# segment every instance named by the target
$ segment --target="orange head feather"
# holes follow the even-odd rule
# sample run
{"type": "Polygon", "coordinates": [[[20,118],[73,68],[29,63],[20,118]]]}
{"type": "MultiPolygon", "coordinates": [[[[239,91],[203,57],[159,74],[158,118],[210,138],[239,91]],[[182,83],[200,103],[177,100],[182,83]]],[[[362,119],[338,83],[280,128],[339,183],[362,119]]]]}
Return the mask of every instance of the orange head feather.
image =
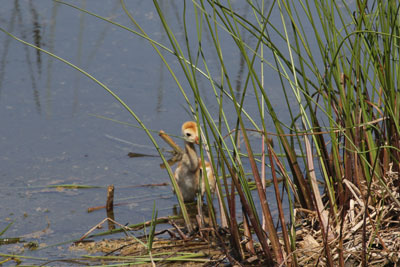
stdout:
{"type": "Polygon", "coordinates": [[[187,142],[199,144],[199,140],[197,126],[196,122],[190,121],[186,122],[182,125],[182,133],[184,137],[187,142]]]}

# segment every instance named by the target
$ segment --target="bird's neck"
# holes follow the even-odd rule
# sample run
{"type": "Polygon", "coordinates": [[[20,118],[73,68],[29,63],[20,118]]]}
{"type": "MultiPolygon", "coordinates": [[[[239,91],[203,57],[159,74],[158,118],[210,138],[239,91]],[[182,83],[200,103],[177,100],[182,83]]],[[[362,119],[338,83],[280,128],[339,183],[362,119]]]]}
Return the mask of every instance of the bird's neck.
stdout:
{"type": "Polygon", "coordinates": [[[190,168],[193,172],[194,171],[198,168],[198,159],[196,150],[194,144],[189,142],[185,142],[185,151],[187,155],[189,160],[190,168]]]}

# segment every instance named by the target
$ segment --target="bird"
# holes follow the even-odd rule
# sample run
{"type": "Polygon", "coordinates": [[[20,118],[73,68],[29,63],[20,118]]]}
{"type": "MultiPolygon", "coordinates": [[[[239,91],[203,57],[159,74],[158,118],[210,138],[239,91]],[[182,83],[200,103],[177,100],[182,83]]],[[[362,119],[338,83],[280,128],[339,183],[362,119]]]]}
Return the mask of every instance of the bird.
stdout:
{"type": "Polygon", "coordinates": [[[183,197],[184,202],[190,202],[194,200],[196,196],[198,189],[198,183],[200,174],[199,161],[196,150],[195,145],[199,143],[199,140],[197,132],[197,124],[192,121],[187,121],[182,126],[182,132],[184,139],[184,149],[181,160],[179,161],[176,169],[174,175],[183,197]]]}
{"type": "MultiPolygon", "coordinates": [[[[179,162],[174,174],[175,178],[180,189],[185,202],[190,202],[195,200],[198,190],[200,190],[202,198],[206,191],[204,177],[202,177],[203,169],[201,160],[198,156],[196,151],[195,144],[199,144],[198,128],[196,122],[192,121],[188,121],[182,124],[182,132],[184,139],[184,149],[181,160],[179,162]],[[199,188],[200,177],[202,178],[201,187],[199,188]]],[[[206,172],[210,187],[212,194],[215,190],[215,179],[210,162],[205,161],[206,172]]]]}
{"type": "MultiPolygon", "coordinates": [[[[206,170],[207,177],[211,193],[214,193],[216,188],[216,182],[215,177],[213,173],[211,164],[207,161],[204,162],[204,163],[206,170]]],[[[203,197],[206,191],[205,181],[203,175],[203,168],[202,163],[200,157],[199,160],[199,165],[200,171],[198,180],[201,177],[201,195],[203,197]]]]}

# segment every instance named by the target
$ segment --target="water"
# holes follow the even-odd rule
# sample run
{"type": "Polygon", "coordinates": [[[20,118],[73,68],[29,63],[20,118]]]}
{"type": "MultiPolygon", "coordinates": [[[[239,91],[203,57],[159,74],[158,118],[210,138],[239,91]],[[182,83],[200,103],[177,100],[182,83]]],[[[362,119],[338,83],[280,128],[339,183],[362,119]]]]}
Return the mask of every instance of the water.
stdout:
{"type": "MultiPolygon", "coordinates": [[[[6,237],[29,236],[23,240],[38,242],[40,246],[49,245],[79,237],[107,215],[102,211],[87,214],[87,207],[105,205],[106,186],[113,183],[116,187],[115,202],[127,202],[131,204],[115,209],[116,220],[122,223],[138,223],[150,219],[154,200],[161,205],[160,216],[170,214],[175,200],[169,187],[143,188],[132,189],[128,186],[166,182],[170,180],[163,169],[157,168],[160,158],[143,158],[131,159],[126,156],[129,151],[150,154],[157,154],[142,130],[97,118],[91,115],[100,115],[127,122],[135,123],[126,111],[98,85],[64,64],[19,43],[2,34],[0,40],[2,44],[0,102],[1,117],[0,140],[1,154],[0,165],[2,185],[0,193],[3,197],[1,215],[0,230],[11,221],[16,221],[6,233],[6,237]],[[50,184],[79,184],[101,186],[95,189],[79,190],[47,188],[50,184]],[[128,145],[117,141],[109,136],[130,141],[138,146],[128,145]],[[31,234],[49,227],[47,231],[32,238],[31,234]]],[[[25,40],[51,51],[81,67],[111,88],[135,110],[149,128],[175,133],[175,128],[184,118],[172,113],[182,113],[170,105],[171,96],[167,94],[158,97],[167,86],[173,87],[169,78],[160,79],[160,62],[150,46],[143,40],[75,10],[51,1],[3,1],[1,26],[25,40]],[[170,121],[170,115],[177,121],[170,121]]],[[[106,16],[121,18],[121,22],[130,25],[119,6],[119,1],[106,1],[101,4],[87,5],[88,9],[106,16]]],[[[147,10],[151,5],[139,7],[144,12],[136,15],[142,21],[148,21],[149,26],[153,26],[147,10]]],[[[4,254],[23,250],[20,244],[0,247],[4,254]]],[[[49,256],[54,254],[54,248],[28,253],[37,256],[49,256]]],[[[67,245],[61,254],[68,254],[67,245]]]]}
{"type": "MultiPolygon", "coordinates": [[[[128,158],[128,152],[158,155],[143,130],[98,117],[101,116],[137,125],[136,121],[116,100],[97,84],[69,66],[51,57],[22,44],[0,32],[0,177],[2,184],[0,191],[2,199],[0,214],[0,231],[11,222],[15,222],[2,237],[19,237],[28,242],[38,242],[39,248],[78,238],[107,216],[104,210],[87,213],[89,207],[105,205],[107,184],[115,184],[115,203],[129,203],[115,208],[115,219],[122,224],[138,223],[151,219],[154,200],[161,216],[171,215],[173,207],[177,202],[169,186],[157,187],[132,187],[138,185],[170,182],[166,171],[157,167],[162,161],[157,157],[128,158]],[[91,189],[60,189],[49,187],[58,184],[77,184],[99,186],[91,189]]],[[[1,0],[0,26],[20,38],[55,54],[82,68],[111,89],[132,108],[149,129],[157,131],[162,129],[168,133],[179,135],[182,122],[192,119],[186,109],[186,103],[175,82],[159,57],[147,41],[129,32],[67,6],[48,0],[37,1],[19,0],[11,1],[1,0]]],[[[164,44],[168,42],[151,1],[126,1],[127,7],[138,22],[152,38],[164,44]]],[[[133,29],[135,28],[120,6],[120,0],[108,1],[67,1],[133,29]]],[[[75,252],[69,252],[69,243],[30,252],[20,244],[0,246],[0,253],[15,253],[52,259],[76,256],[75,252]]],[[[240,55],[228,35],[221,31],[221,39],[228,68],[243,85],[245,77],[240,74],[240,55]]],[[[164,1],[162,7],[179,40],[183,45],[182,6],[181,1],[164,1]]],[[[211,111],[218,108],[207,80],[199,77],[200,88],[211,111]]],[[[184,87],[188,86],[175,58],[167,52],[162,51],[184,87]]],[[[270,95],[272,100],[282,99],[279,88],[279,80],[266,77],[271,88],[270,95]]],[[[209,36],[204,36],[205,53],[216,56],[214,51],[206,48],[211,45],[209,36]]],[[[196,47],[195,23],[188,23],[188,31],[193,34],[192,45],[196,47]]],[[[218,77],[219,67],[208,60],[212,74],[218,77]]],[[[250,103],[247,111],[251,114],[257,114],[257,105],[250,103]]],[[[154,132],[155,139],[164,147],[168,148],[154,132]]],[[[188,9],[188,17],[194,16],[193,9],[188,9]]],[[[248,102],[255,96],[249,91],[248,102]]],[[[233,113],[233,109],[228,104],[227,111],[233,113]]]]}

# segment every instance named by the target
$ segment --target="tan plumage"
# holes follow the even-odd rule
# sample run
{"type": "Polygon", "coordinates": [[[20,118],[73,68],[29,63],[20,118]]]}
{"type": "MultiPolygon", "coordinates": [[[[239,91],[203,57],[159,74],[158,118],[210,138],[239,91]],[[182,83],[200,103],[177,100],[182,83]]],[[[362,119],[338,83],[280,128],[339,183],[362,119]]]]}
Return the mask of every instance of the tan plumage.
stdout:
{"type": "MultiPolygon", "coordinates": [[[[209,162],[205,161],[204,163],[205,165],[207,177],[211,193],[215,193],[216,183],[215,177],[213,173],[211,164],[209,162]]],[[[199,157],[199,166],[200,170],[199,177],[201,177],[202,181],[201,186],[201,194],[203,197],[206,191],[205,182],[202,172],[203,170],[202,162],[201,164],[201,160],[199,157]]]]}
{"type": "MultiPolygon", "coordinates": [[[[178,162],[178,166],[175,171],[175,178],[182,193],[183,198],[185,202],[193,201],[199,188],[199,181],[202,170],[201,161],[198,157],[194,144],[198,144],[199,142],[198,132],[196,123],[192,121],[187,121],[182,126],[182,133],[184,137],[185,141],[185,146],[183,156],[182,154],[182,159],[178,162]]],[[[210,164],[207,162],[205,162],[207,176],[210,184],[210,188],[213,193],[215,190],[215,179],[210,164]]],[[[201,192],[203,197],[205,191],[205,185],[203,177],[202,179],[201,192]]]]}
{"type": "Polygon", "coordinates": [[[182,126],[182,133],[184,137],[185,141],[184,146],[184,152],[182,156],[182,159],[178,162],[178,166],[175,171],[175,178],[181,191],[183,198],[185,202],[193,201],[195,199],[198,188],[198,178],[200,170],[199,167],[199,163],[196,151],[194,144],[198,143],[198,139],[197,128],[196,123],[192,122],[185,122],[182,126]]]}

